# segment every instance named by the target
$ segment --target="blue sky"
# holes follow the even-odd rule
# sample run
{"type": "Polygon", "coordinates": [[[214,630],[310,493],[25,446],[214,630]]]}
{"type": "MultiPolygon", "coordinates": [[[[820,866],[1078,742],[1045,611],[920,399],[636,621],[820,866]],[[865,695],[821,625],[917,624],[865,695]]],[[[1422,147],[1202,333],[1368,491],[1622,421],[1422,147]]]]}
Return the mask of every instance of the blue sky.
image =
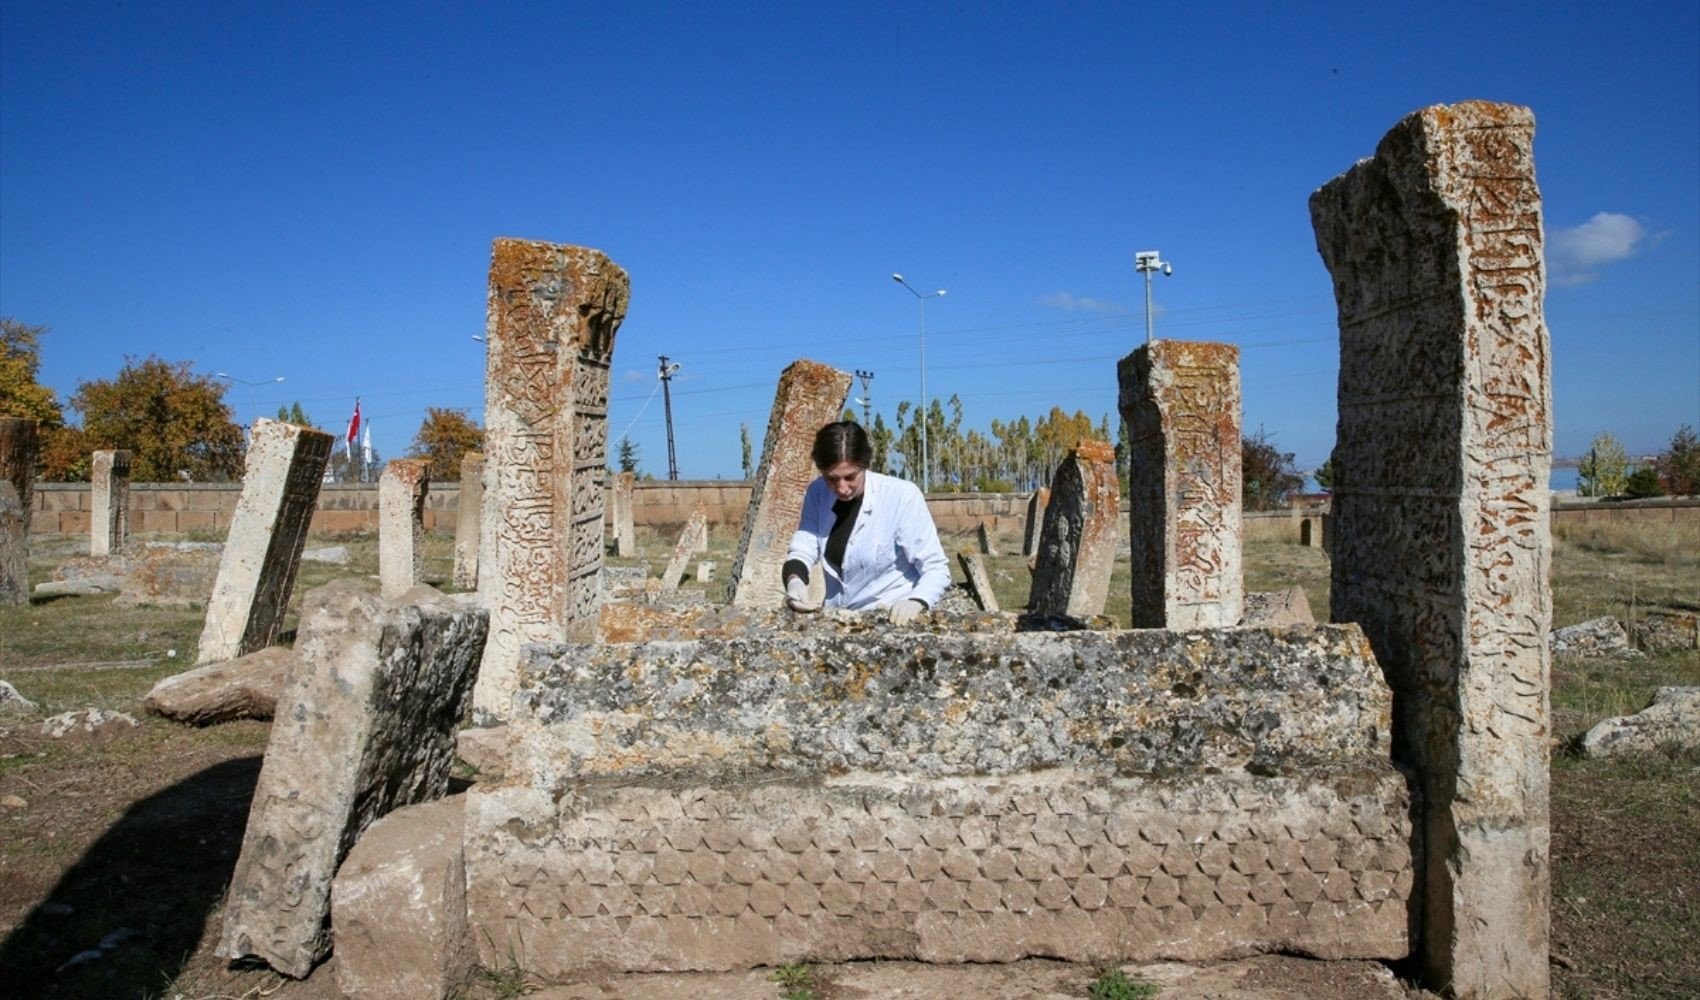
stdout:
{"type": "Polygon", "coordinates": [[[1156,248],[1176,271],[1155,283],[1158,335],[1240,344],[1247,429],[1264,428],[1308,467],[1325,458],[1334,438],[1337,342],[1332,291],[1308,222],[1308,194],[1360,158],[1408,111],[1474,97],[1531,105],[1547,229],[1558,453],[1573,456],[1605,430],[1637,452],[1661,448],[1679,424],[1700,421],[1700,5],[1686,4],[424,4],[0,3],[0,313],[48,327],[41,377],[67,398],[80,380],[111,377],[130,353],[282,384],[233,387],[228,398],[243,420],[298,400],[321,426],[341,430],[358,395],[383,455],[400,456],[429,406],[461,407],[482,418],[484,293],[492,237],[513,236],[599,247],[632,274],[631,310],[617,340],[610,438],[629,428],[647,471],[665,476],[666,452],[655,355],[681,362],[673,399],[681,476],[737,478],[740,422],[760,441],[778,372],[797,357],[872,371],[876,410],[920,394],[916,302],[889,274],[950,293],[927,306],[928,395],[961,395],[970,427],[1061,407],[1114,414],[1116,360],[1143,340],[1143,286],[1132,253],[1156,248]]]}

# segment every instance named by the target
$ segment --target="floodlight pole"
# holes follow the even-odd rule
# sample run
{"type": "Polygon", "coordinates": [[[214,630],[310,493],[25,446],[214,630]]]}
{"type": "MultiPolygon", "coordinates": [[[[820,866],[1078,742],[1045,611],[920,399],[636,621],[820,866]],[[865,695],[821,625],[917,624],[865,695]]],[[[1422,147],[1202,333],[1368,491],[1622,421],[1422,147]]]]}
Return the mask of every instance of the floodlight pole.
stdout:
{"type": "Polygon", "coordinates": [[[874,377],[874,372],[857,369],[854,374],[862,381],[863,391],[862,399],[858,400],[862,405],[864,413],[863,426],[871,427],[871,395],[869,384],[874,377]]]}
{"type": "Polygon", "coordinates": [[[1145,297],[1146,341],[1148,345],[1154,340],[1153,326],[1152,276],[1154,272],[1160,271],[1166,276],[1172,276],[1173,269],[1170,263],[1161,260],[1159,251],[1138,251],[1135,255],[1135,269],[1144,275],[1145,283],[1145,297]]]}
{"type": "Polygon", "coordinates": [[[920,357],[920,390],[921,402],[920,419],[921,441],[921,487],[923,494],[930,490],[930,482],[927,427],[928,421],[926,388],[925,383],[925,312],[926,300],[933,297],[941,297],[947,294],[944,288],[923,295],[907,283],[901,274],[893,273],[892,278],[915,296],[918,301],[919,311],[920,357]]]}

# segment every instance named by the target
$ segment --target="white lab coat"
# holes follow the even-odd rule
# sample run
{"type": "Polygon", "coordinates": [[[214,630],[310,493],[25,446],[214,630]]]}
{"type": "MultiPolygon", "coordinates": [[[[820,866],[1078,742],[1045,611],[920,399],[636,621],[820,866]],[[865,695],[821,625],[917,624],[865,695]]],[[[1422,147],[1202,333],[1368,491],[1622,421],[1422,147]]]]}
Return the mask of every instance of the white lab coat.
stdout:
{"type": "Polygon", "coordinates": [[[810,565],[821,563],[826,579],[826,606],[864,610],[914,597],[933,608],[951,582],[949,565],[921,491],[906,480],[867,471],[862,503],[844,551],[842,575],[825,560],[825,548],[836,518],[832,508],[836,498],[824,477],[817,477],[806,490],[799,526],[791,541],[787,556],[810,565]]]}

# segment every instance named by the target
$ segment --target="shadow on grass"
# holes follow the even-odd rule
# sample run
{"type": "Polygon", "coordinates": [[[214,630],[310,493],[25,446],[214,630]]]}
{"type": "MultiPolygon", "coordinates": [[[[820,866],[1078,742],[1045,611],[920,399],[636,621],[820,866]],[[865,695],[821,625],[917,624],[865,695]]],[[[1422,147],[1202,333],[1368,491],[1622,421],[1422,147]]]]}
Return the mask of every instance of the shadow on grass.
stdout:
{"type": "Polygon", "coordinates": [[[216,764],[134,804],[60,879],[49,894],[0,944],[0,996],[55,998],[152,996],[172,980],[194,953],[206,929],[207,918],[225,893],[238,854],[262,758],[251,756],[216,764]]]}

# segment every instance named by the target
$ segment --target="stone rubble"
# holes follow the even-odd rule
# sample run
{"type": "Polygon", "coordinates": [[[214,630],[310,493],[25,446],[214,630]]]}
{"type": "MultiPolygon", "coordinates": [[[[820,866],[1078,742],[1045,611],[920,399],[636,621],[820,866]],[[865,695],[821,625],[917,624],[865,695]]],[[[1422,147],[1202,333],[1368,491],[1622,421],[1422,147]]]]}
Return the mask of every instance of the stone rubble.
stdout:
{"type": "Polygon", "coordinates": [[[160,679],[143,699],[143,707],[151,713],[192,725],[203,726],[244,718],[272,719],[282,690],[298,664],[298,657],[291,648],[269,647],[236,659],[204,665],[160,679]]]}
{"type": "Polygon", "coordinates": [[[1554,630],[1549,634],[1552,654],[1594,658],[1633,655],[1629,634],[1615,617],[1603,616],[1554,630]]]}
{"type": "Polygon", "coordinates": [[[1634,716],[1609,718],[1598,723],[1582,737],[1581,747],[1585,757],[1605,758],[1660,751],[1691,751],[1700,748],[1700,687],[1665,686],[1658,689],[1650,706],[1634,716]]]}

